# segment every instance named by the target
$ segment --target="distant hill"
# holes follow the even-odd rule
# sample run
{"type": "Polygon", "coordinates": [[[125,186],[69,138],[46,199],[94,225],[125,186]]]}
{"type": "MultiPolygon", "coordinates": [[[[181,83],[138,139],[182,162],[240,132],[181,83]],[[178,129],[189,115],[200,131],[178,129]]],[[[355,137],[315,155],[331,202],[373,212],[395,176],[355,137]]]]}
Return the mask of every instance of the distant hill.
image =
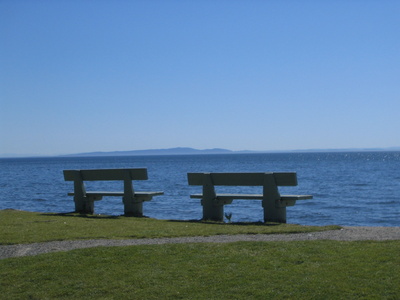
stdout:
{"type": "Polygon", "coordinates": [[[187,147],[175,147],[177,148],[159,149],[138,150],[124,151],[98,152],[79,153],[77,154],[61,155],[66,157],[82,157],[105,156],[139,156],[162,155],[190,155],[213,154],[231,154],[254,153],[281,153],[318,152],[345,152],[386,151],[400,151],[400,147],[382,148],[359,148],[337,149],[315,149],[297,150],[275,151],[254,151],[250,150],[234,151],[226,149],[217,148],[209,149],[205,149],[201,150],[187,147]]]}
{"type": "Polygon", "coordinates": [[[66,156],[124,156],[132,156],[155,155],[182,155],[205,154],[221,154],[240,153],[230,150],[217,148],[200,150],[187,147],[176,147],[178,148],[158,149],[139,150],[123,151],[101,152],[77,153],[79,154],[63,155],[66,156]]]}
{"type": "MultiPolygon", "coordinates": [[[[177,148],[159,149],[138,150],[124,151],[98,152],[93,152],[58,155],[60,157],[74,157],[119,156],[135,156],[158,155],[180,155],[223,154],[266,153],[300,153],[331,152],[369,152],[392,151],[400,151],[400,147],[378,148],[363,148],[319,149],[286,150],[274,150],[258,151],[250,150],[234,151],[226,149],[217,148],[201,150],[187,147],[175,147],[177,148]]],[[[47,157],[48,155],[40,156],[42,155],[30,155],[0,154],[0,158],[34,157],[47,157]]]]}

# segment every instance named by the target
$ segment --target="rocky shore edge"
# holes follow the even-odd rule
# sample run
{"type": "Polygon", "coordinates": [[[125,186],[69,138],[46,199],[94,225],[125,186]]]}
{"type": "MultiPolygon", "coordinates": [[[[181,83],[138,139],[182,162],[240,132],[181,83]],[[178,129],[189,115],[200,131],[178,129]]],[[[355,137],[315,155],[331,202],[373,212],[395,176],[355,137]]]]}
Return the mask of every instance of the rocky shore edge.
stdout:
{"type": "Polygon", "coordinates": [[[301,241],[324,240],[349,241],[353,241],[372,240],[376,241],[393,240],[400,240],[400,227],[345,227],[339,230],[306,233],[284,234],[227,235],[221,235],[201,237],[156,238],[148,239],[117,239],[119,240],[107,239],[79,240],[67,241],[58,241],[28,244],[6,245],[0,245],[0,259],[15,257],[30,256],[46,253],[103,246],[109,247],[114,246],[156,245],[179,243],[225,243],[241,241],[301,241]]]}

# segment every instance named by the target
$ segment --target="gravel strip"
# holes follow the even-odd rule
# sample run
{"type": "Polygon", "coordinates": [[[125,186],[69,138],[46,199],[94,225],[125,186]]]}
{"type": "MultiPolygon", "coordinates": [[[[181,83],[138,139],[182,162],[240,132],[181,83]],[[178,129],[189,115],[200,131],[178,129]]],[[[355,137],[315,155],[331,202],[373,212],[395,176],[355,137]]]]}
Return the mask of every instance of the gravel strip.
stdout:
{"type": "Polygon", "coordinates": [[[336,230],[306,233],[288,234],[267,234],[245,235],[222,235],[203,237],[156,238],[154,239],[124,239],[118,240],[102,239],[88,240],[66,241],[58,241],[41,243],[8,245],[0,245],[0,259],[13,257],[30,256],[46,253],[62,251],[67,251],[75,249],[103,246],[123,246],[146,245],[156,245],[178,243],[225,243],[241,241],[296,241],[319,240],[353,241],[368,240],[374,240],[378,241],[389,240],[400,240],[400,227],[344,227],[340,230],[336,230]]]}

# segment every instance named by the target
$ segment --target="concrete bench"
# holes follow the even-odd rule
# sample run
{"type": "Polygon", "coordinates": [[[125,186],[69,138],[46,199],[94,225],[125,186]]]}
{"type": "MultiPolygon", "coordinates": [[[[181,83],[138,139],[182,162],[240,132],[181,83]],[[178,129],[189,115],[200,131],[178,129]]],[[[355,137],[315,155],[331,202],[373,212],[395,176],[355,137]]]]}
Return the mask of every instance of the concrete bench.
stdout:
{"type": "Polygon", "coordinates": [[[297,176],[295,172],[288,172],[284,173],[188,173],[188,185],[203,186],[203,194],[198,194],[190,195],[191,198],[201,199],[201,203],[203,207],[203,219],[208,220],[223,221],[224,209],[224,204],[231,204],[234,199],[244,199],[261,200],[264,211],[264,222],[273,222],[286,223],[286,207],[295,205],[297,200],[312,199],[312,195],[279,195],[278,186],[297,186],[297,176]],[[259,186],[263,187],[263,194],[217,194],[215,190],[215,186],[259,186]]]}
{"type": "Polygon", "coordinates": [[[74,192],[67,195],[74,196],[75,208],[76,212],[92,214],[94,211],[94,201],[101,200],[105,196],[118,196],[123,198],[124,208],[124,214],[127,216],[135,216],[139,217],[143,216],[143,202],[151,200],[153,196],[162,195],[165,193],[161,192],[136,192],[133,188],[132,180],[147,180],[148,178],[146,168],[137,168],[133,169],[103,169],[81,170],[63,170],[65,181],[74,181],[74,192]],[[124,191],[86,191],[84,181],[124,181],[124,191]]]}

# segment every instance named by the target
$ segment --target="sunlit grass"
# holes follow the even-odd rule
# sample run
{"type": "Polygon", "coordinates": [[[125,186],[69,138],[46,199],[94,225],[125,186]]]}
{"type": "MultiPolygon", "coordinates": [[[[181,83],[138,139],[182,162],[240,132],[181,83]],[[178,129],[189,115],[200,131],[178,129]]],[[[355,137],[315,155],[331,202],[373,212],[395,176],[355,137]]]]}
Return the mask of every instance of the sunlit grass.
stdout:
{"type": "Polygon", "coordinates": [[[189,221],[159,220],[148,218],[140,218],[109,216],[72,214],[47,214],[13,210],[1,210],[0,215],[0,244],[6,244],[29,243],[62,240],[93,239],[111,239],[144,238],[176,237],[191,236],[206,236],[226,234],[259,234],[294,233],[320,231],[341,228],[337,226],[302,226],[293,224],[261,223],[228,223],[189,221]]]}
{"type": "Polygon", "coordinates": [[[40,255],[32,257],[12,258],[0,260],[0,286],[2,293],[2,299],[206,299],[400,299],[400,241],[370,242],[304,241],[302,242],[240,242],[225,244],[180,244],[115,247],[101,247],[40,255]]]}

